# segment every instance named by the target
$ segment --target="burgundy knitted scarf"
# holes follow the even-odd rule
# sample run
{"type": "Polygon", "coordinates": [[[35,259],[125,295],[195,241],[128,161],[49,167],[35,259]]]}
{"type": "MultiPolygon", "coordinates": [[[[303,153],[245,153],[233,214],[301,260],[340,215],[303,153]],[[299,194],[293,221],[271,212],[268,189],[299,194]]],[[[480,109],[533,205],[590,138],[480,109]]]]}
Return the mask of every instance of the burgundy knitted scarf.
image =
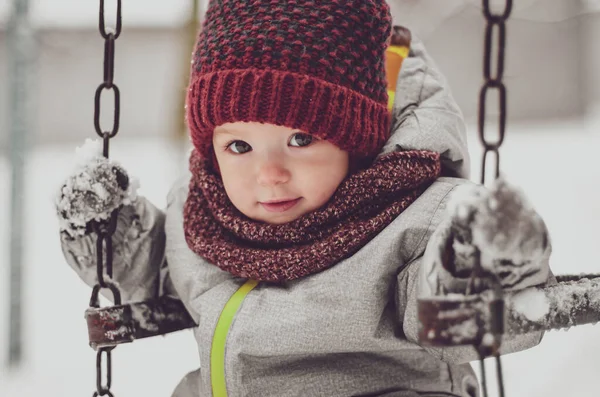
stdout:
{"type": "Polygon", "coordinates": [[[439,154],[427,151],[414,151],[394,152],[377,159],[369,168],[355,172],[344,180],[329,201],[322,207],[286,224],[274,225],[249,219],[236,209],[227,197],[222,181],[205,159],[194,150],[190,158],[190,168],[192,176],[184,209],[184,225],[186,241],[194,252],[222,269],[240,277],[262,281],[277,282],[291,280],[325,270],[355,253],[390,223],[422,193],[440,174],[439,154]]]}

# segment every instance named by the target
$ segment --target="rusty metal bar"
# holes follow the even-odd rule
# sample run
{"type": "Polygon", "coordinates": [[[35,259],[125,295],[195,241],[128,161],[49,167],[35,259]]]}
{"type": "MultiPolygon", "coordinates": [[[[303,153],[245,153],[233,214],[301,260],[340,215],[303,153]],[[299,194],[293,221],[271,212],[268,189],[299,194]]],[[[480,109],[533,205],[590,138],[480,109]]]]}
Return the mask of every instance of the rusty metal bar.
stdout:
{"type": "Polygon", "coordinates": [[[184,329],[195,327],[196,325],[185,308],[181,301],[166,297],[162,297],[157,299],[102,308],[90,308],[86,310],[85,315],[88,324],[89,342],[90,346],[96,350],[105,347],[115,346],[119,344],[131,342],[135,340],[173,332],[184,329]]]}
{"type": "MultiPolygon", "coordinates": [[[[505,308],[505,316],[504,333],[511,335],[523,334],[531,332],[568,328],[600,321],[600,274],[593,275],[572,275],[558,276],[559,284],[540,288],[529,288],[519,291],[506,291],[504,296],[505,308]]],[[[422,343],[435,346],[447,346],[481,344],[485,335],[492,333],[493,325],[492,307],[495,303],[486,292],[476,295],[453,294],[425,299],[420,299],[418,303],[419,319],[421,323],[419,338],[422,343]]]]}

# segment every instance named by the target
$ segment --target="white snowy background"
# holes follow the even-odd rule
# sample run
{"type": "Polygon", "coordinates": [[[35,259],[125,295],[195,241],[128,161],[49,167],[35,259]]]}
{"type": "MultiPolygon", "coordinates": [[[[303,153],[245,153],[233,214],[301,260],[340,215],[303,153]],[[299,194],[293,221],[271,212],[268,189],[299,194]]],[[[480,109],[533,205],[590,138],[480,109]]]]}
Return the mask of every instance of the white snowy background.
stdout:
{"type": "MultiPolygon", "coordinates": [[[[0,397],[59,396],[91,396],[95,389],[95,352],[87,346],[87,330],[83,315],[88,304],[90,291],[67,266],[63,259],[58,240],[58,222],[54,214],[53,197],[73,164],[75,147],[81,145],[85,137],[94,137],[92,118],[88,117],[89,127],[80,133],[82,139],[58,143],[46,140],[33,146],[26,157],[26,190],[24,195],[26,244],[23,261],[24,270],[24,360],[19,368],[6,367],[8,332],[8,291],[10,167],[8,156],[0,156],[0,264],[0,397]]],[[[501,168],[510,181],[524,188],[528,196],[548,224],[554,247],[550,265],[555,273],[600,273],[598,222],[600,218],[600,170],[597,153],[600,142],[600,118],[591,111],[586,115],[543,120],[509,122],[506,141],[501,150],[501,168]]],[[[503,361],[506,397],[539,396],[599,396],[600,390],[600,326],[586,325],[563,331],[548,332],[540,345],[527,351],[505,356],[503,361]]],[[[113,395],[118,396],[168,396],[182,376],[199,365],[195,342],[190,331],[182,332],[120,346],[113,353],[113,395]]],[[[159,206],[164,206],[167,190],[185,164],[184,151],[166,135],[132,137],[123,129],[111,148],[112,156],[142,182],[140,192],[159,206]]],[[[95,23],[96,9],[85,2],[58,0],[53,2],[34,1],[34,17],[41,25],[61,23],[82,26],[95,23]]],[[[142,1],[128,0],[132,10],[136,4],[139,10],[131,18],[152,26],[179,23],[185,17],[184,1],[171,1],[167,11],[166,2],[152,1],[152,7],[141,7],[142,1]]],[[[478,180],[481,154],[475,124],[470,116],[469,134],[474,180],[478,180]]],[[[496,397],[494,363],[487,363],[490,395],[496,397]]],[[[0,0],[0,21],[6,18],[10,1],[0,0]]],[[[55,119],[69,118],[69,113],[60,113],[55,119]]],[[[6,131],[6,120],[2,118],[2,131],[6,131]]],[[[480,74],[471,78],[479,85],[480,74]]]]}

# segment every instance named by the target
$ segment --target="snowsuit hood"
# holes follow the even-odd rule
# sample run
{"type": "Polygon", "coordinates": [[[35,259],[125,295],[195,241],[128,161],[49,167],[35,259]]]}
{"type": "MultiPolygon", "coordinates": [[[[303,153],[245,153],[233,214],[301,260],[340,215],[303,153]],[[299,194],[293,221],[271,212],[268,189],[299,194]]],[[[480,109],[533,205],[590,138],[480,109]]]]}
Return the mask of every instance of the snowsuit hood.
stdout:
{"type": "Polygon", "coordinates": [[[436,67],[435,63],[427,53],[422,41],[417,37],[413,36],[410,56],[405,59],[402,65],[396,88],[396,98],[392,111],[391,135],[384,146],[379,156],[398,150],[428,150],[440,153],[442,165],[442,175],[468,179],[470,175],[470,157],[468,151],[466,132],[462,113],[449,91],[448,85],[445,78],[436,67]],[[423,103],[426,97],[428,103],[423,103]]]}

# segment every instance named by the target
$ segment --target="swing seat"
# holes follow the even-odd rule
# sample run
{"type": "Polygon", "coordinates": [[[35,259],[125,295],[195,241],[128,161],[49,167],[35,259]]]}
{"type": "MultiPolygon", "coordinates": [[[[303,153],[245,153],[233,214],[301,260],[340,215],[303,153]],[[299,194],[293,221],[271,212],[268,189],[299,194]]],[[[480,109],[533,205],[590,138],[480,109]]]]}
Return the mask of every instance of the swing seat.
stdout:
{"type": "Polygon", "coordinates": [[[169,333],[197,326],[180,300],[167,297],[162,297],[156,299],[102,308],[91,307],[86,310],[85,315],[88,327],[89,345],[95,350],[105,347],[115,346],[119,344],[131,342],[135,340],[169,333]]]}

